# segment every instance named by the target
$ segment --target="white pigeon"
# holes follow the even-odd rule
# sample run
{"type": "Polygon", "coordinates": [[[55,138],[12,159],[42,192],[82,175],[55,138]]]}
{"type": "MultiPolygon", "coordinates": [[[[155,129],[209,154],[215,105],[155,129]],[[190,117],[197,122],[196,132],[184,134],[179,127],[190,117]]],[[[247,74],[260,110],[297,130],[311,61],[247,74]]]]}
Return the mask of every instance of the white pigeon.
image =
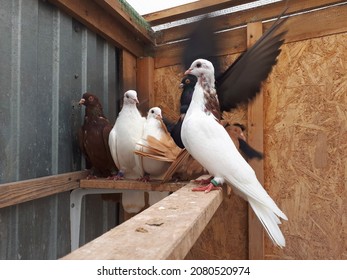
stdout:
{"type": "Polygon", "coordinates": [[[277,245],[281,247],[285,247],[285,239],[278,225],[281,223],[279,217],[283,219],[287,220],[286,216],[278,207],[259,182],[254,171],[238,151],[228,134],[213,113],[219,106],[215,87],[214,68],[211,62],[203,59],[196,59],[184,74],[192,74],[198,77],[198,81],[195,87],[191,102],[182,125],[182,130],[181,132],[183,144],[190,154],[203,166],[208,170],[210,174],[214,177],[209,185],[195,189],[195,190],[208,192],[213,189],[220,189],[217,187],[225,182],[231,184],[236,193],[240,195],[247,200],[266,230],[272,241],[277,245]]]}
{"type": "MultiPolygon", "coordinates": [[[[147,142],[147,137],[149,136],[153,137],[158,140],[161,140],[167,137],[168,133],[162,120],[162,113],[160,107],[152,107],[148,112],[144,127],[143,133],[142,137],[138,143],[136,149],[141,152],[149,152],[149,148],[146,148],[147,142]]],[[[171,162],[154,159],[146,157],[141,157],[142,166],[144,171],[148,176],[148,180],[153,179],[161,179],[171,164],[171,162]]],[[[152,205],[167,196],[170,192],[148,192],[149,196],[149,205],[152,205]]]]}
{"type": "MultiPolygon", "coordinates": [[[[164,130],[163,126],[161,110],[159,107],[153,107],[148,111],[147,118],[144,125],[143,135],[139,142],[138,141],[137,149],[144,152],[148,152],[148,149],[146,148],[147,138],[149,136],[153,137],[158,140],[163,139],[168,132],[164,130]]],[[[149,175],[151,179],[161,179],[164,174],[169,167],[171,163],[167,161],[162,161],[149,158],[145,157],[141,157],[143,170],[149,175]]]]}
{"type": "MultiPolygon", "coordinates": [[[[139,103],[137,96],[137,92],[133,90],[129,90],[124,93],[123,106],[109,135],[109,145],[112,157],[119,171],[117,175],[114,179],[138,179],[142,177],[144,173],[138,156],[134,154],[136,144],[142,136],[145,119],[141,114],[137,108],[137,104],[139,103]]],[[[122,198],[122,202],[124,210],[129,213],[138,213],[143,208],[145,204],[143,191],[133,191],[129,192],[124,192],[122,198]]]]}

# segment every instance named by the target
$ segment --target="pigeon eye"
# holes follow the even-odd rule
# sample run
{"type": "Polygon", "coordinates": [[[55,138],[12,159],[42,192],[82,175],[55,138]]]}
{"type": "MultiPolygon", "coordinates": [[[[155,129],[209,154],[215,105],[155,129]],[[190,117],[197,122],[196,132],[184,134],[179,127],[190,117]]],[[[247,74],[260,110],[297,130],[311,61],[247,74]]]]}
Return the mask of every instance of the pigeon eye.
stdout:
{"type": "Polygon", "coordinates": [[[154,114],[154,110],[151,110],[151,113],[154,114]]]}
{"type": "Polygon", "coordinates": [[[129,95],[127,94],[124,96],[127,98],[129,98],[129,95]]]}
{"type": "Polygon", "coordinates": [[[190,84],[190,80],[188,79],[186,79],[185,82],[186,84],[190,84]]]}
{"type": "Polygon", "coordinates": [[[93,96],[91,96],[87,99],[91,102],[94,100],[93,96]]]}
{"type": "Polygon", "coordinates": [[[199,68],[203,65],[199,62],[200,63],[197,63],[196,67],[199,68]]]}

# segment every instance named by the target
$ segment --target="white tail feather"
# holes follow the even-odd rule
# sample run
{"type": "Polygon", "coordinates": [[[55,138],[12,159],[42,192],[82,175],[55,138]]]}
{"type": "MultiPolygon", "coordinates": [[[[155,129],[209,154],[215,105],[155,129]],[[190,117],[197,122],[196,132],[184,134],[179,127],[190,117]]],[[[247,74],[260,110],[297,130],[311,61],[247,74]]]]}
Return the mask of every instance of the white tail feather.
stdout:
{"type": "Polygon", "coordinates": [[[280,220],[272,210],[260,203],[251,198],[248,199],[248,200],[254,212],[264,227],[270,238],[274,243],[280,247],[285,247],[285,239],[278,225],[279,224],[281,224],[280,220]]]}

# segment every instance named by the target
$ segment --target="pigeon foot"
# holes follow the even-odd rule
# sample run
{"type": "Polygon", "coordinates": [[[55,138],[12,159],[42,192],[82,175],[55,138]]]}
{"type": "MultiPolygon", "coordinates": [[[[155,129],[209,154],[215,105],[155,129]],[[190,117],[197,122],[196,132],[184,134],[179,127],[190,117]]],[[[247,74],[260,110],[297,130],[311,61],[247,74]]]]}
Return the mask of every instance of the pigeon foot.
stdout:
{"type": "Polygon", "coordinates": [[[207,193],[213,190],[221,190],[221,187],[216,187],[214,184],[210,183],[208,185],[204,186],[197,187],[192,189],[192,191],[205,191],[205,193],[207,193]]]}
{"type": "Polygon", "coordinates": [[[199,179],[195,180],[191,180],[192,183],[196,183],[201,185],[205,185],[211,183],[211,179],[213,179],[212,175],[211,177],[210,177],[207,179],[203,179],[197,180],[199,179]]]}

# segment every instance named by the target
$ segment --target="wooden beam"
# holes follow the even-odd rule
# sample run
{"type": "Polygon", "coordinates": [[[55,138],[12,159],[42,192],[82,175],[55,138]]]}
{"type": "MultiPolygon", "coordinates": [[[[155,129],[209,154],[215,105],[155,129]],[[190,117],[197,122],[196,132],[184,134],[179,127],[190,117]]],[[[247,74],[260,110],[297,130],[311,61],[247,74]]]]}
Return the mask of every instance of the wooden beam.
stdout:
{"type": "Polygon", "coordinates": [[[137,79],[136,66],[137,61],[135,56],[125,50],[123,50],[121,56],[120,62],[121,74],[121,81],[122,87],[121,85],[122,91],[123,93],[128,90],[136,90],[137,83],[136,82],[137,79]]]}
{"type": "MultiPolygon", "coordinates": [[[[215,31],[220,31],[234,28],[246,25],[248,23],[258,21],[264,21],[276,18],[283,12],[286,7],[286,1],[281,1],[275,3],[261,6],[253,9],[249,9],[235,13],[223,15],[213,18],[213,26],[215,31]]],[[[196,23],[192,23],[161,30],[156,35],[156,43],[159,45],[188,38],[196,23]]],[[[299,0],[291,0],[285,15],[290,15],[303,12],[310,10],[343,2],[346,1],[328,0],[309,0],[305,1],[299,0]]]]}
{"type": "Polygon", "coordinates": [[[72,190],[78,188],[80,179],[86,178],[89,172],[85,171],[77,171],[79,172],[64,173],[64,174],[48,176],[40,178],[33,179],[15,182],[3,184],[0,185],[0,208],[6,207],[29,201],[44,197],[63,192],[72,190]]]}
{"type": "Polygon", "coordinates": [[[196,2],[195,2],[156,12],[149,14],[143,16],[145,20],[154,26],[157,25],[170,22],[188,18],[191,17],[212,12],[223,9],[249,3],[254,1],[250,0],[221,0],[217,1],[213,0],[201,0],[196,2]]]}
{"type": "Polygon", "coordinates": [[[172,192],[176,191],[187,184],[187,182],[179,182],[173,183],[175,182],[162,183],[161,181],[141,182],[134,180],[121,180],[117,181],[104,179],[91,179],[87,180],[80,180],[80,188],[89,189],[105,189],[128,190],[132,190],[155,191],[168,191],[172,192]]]}
{"type": "MultiPolygon", "coordinates": [[[[248,107],[248,143],[257,150],[261,152],[264,150],[263,143],[264,122],[263,103],[263,95],[261,92],[248,107]]],[[[250,206],[249,207],[249,247],[249,259],[264,259],[264,232],[262,224],[260,222],[250,206]]],[[[249,48],[260,38],[263,32],[262,22],[257,22],[248,24],[247,29],[247,44],[249,48]]],[[[254,170],[260,183],[264,186],[264,164],[263,160],[251,160],[250,164],[254,170]]]]}
{"type": "Polygon", "coordinates": [[[143,57],[137,59],[137,89],[140,101],[139,108],[142,112],[147,112],[150,108],[155,106],[154,101],[154,57],[143,57]]]}
{"type": "Polygon", "coordinates": [[[137,215],[87,244],[67,255],[62,259],[92,259],[96,260],[105,259],[179,259],[183,259],[186,255],[208,223],[223,200],[223,191],[214,191],[207,194],[202,192],[192,192],[191,189],[195,184],[190,183],[137,215]]]}
{"type": "Polygon", "coordinates": [[[99,4],[92,0],[48,0],[52,3],[68,14],[75,18],[85,25],[93,31],[99,34],[111,43],[120,48],[124,48],[136,56],[144,56],[146,48],[145,49],[146,43],[139,40],[138,36],[130,32],[122,23],[109,13],[104,10],[99,4]]]}
{"type": "MultiPolygon", "coordinates": [[[[347,32],[347,4],[339,6],[332,7],[304,14],[292,16],[283,24],[283,29],[288,29],[288,32],[285,38],[287,43],[335,34],[347,32]]],[[[245,38],[242,34],[246,34],[246,28],[237,28],[239,29],[222,32],[216,35],[216,40],[220,40],[220,48],[217,56],[239,53],[246,50],[247,46],[245,38]]],[[[183,42],[179,42],[166,45],[158,46],[156,49],[155,62],[155,68],[159,68],[177,64],[181,64],[181,54],[184,49],[185,43],[183,42]]],[[[267,22],[263,24],[264,32],[274,23],[272,22],[267,22]]]]}
{"type": "Polygon", "coordinates": [[[139,15],[135,15],[131,16],[125,9],[119,1],[111,0],[93,0],[96,2],[106,11],[116,18],[118,20],[132,32],[140,37],[144,42],[154,44],[154,36],[153,32],[150,28],[149,24],[139,15]]]}

